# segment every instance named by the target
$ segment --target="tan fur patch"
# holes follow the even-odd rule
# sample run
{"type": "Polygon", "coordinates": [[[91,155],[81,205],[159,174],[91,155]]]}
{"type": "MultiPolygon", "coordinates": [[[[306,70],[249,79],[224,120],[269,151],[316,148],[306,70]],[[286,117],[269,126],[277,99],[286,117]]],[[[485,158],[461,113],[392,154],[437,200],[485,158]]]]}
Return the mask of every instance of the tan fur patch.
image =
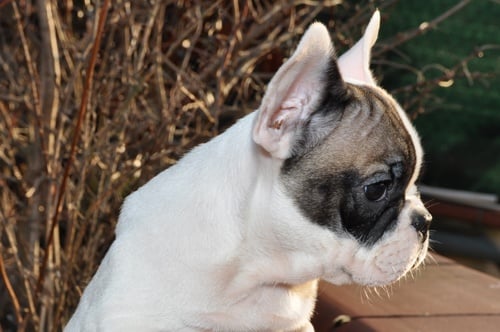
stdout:
{"type": "Polygon", "coordinates": [[[279,287],[286,288],[290,292],[303,298],[307,298],[316,297],[318,285],[318,280],[315,279],[301,284],[295,285],[293,285],[285,283],[280,283],[276,286],[279,287]]]}

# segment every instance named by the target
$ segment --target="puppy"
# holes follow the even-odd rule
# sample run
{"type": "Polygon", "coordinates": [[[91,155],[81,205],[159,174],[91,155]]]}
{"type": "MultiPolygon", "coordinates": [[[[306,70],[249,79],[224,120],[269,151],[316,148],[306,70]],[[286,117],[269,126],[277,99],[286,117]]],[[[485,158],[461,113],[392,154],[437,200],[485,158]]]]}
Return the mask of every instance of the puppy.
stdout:
{"type": "Polygon", "coordinates": [[[415,184],[422,160],[422,149],[418,137],[403,110],[389,94],[377,85],[369,70],[370,50],[377,38],[380,16],[375,12],[362,38],[337,61],[327,29],[320,23],[311,24],[293,55],[282,66],[271,80],[258,110],[242,119],[224,133],[191,151],[174,166],[163,172],[126,198],[116,230],[116,238],[83,296],[65,331],[314,331],[309,321],[315,305],[318,279],[322,278],[335,284],[355,283],[371,286],[385,285],[394,282],[421,263],[427,253],[430,216],[420,200],[415,184]]]}

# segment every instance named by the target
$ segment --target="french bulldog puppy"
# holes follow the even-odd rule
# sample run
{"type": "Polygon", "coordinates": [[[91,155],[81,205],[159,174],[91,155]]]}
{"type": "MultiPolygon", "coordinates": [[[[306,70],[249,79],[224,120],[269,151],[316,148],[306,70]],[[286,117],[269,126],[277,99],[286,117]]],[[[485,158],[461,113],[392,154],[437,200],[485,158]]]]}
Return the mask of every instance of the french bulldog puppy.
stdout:
{"type": "Polygon", "coordinates": [[[380,16],[375,12],[362,38],[346,53],[337,60],[327,28],[319,23],[312,24],[305,33],[296,50],[272,78],[258,110],[242,119],[224,133],[191,151],[175,165],[159,174],[125,200],[116,230],[116,238],[83,296],[65,331],[315,331],[309,319],[315,306],[318,279],[322,278],[335,284],[356,283],[369,286],[385,285],[396,281],[423,261],[428,247],[428,229],[431,217],[421,201],[415,184],[422,160],[422,149],[416,132],[402,109],[390,95],[376,84],[369,70],[370,50],[377,38],[380,16]]]}

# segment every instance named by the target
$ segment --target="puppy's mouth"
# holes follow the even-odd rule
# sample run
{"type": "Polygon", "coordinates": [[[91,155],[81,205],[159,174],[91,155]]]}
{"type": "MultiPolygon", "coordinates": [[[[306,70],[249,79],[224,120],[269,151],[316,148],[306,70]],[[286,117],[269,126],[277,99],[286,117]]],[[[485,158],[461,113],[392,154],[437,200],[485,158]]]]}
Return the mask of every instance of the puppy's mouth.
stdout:
{"type": "MultiPolygon", "coordinates": [[[[347,283],[356,283],[365,286],[374,287],[392,284],[406,275],[411,271],[419,268],[424,261],[426,257],[428,249],[428,234],[423,241],[416,238],[405,240],[400,237],[396,234],[392,233],[386,240],[381,240],[382,242],[371,247],[361,247],[359,252],[355,254],[351,262],[339,268],[339,273],[347,283]],[[366,258],[366,254],[373,251],[374,254],[366,258]]],[[[386,228],[391,225],[385,225],[386,228]]]]}

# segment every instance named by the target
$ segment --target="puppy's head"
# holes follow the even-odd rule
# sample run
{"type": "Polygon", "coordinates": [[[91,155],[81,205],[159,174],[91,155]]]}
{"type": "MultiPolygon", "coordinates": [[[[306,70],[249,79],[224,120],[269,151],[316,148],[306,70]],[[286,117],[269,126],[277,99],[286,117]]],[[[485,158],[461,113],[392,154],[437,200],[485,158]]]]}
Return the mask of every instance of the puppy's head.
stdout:
{"type": "Polygon", "coordinates": [[[280,181],[286,196],[306,222],[321,230],[310,234],[328,233],[337,245],[329,253],[331,260],[322,277],[335,283],[356,282],[365,285],[382,285],[395,281],[411,269],[421,263],[427,252],[428,240],[428,229],[431,217],[421,202],[415,184],[422,160],[422,151],[419,139],[405,113],[393,98],[376,84],[369,70],[370,50],[377,38],[380,18],[377,11],[373,16],[362,39],[338,60],[335,56],[329,34],[323,25],[315,23],[306,32],[293,55],[279,70],[270,82],[253,129],[254,140],[273,158],[281,162],[280,181]]]}

